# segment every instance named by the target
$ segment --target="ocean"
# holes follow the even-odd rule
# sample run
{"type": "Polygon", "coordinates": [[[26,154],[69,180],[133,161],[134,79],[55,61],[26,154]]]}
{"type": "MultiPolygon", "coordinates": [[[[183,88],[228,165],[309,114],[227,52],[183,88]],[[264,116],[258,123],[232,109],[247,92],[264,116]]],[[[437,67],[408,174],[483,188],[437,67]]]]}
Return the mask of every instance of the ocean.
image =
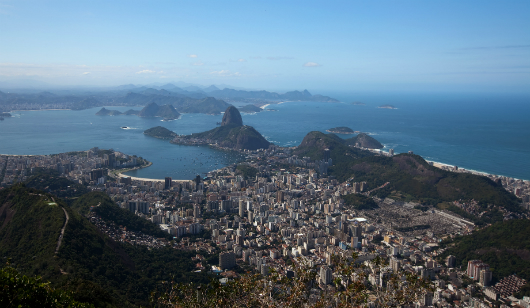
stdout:
{"type": "MultiPolygon", "coordinates": [[[[244,124],[253,126],[270,141],[281,146],[297,146],[307,133],[342,126],[368,133],[385,145],[385,150],[393,148],[396,153],[412,151],[428,160],[449,164],[472,170],[522,179],[530,180],[530,97],[512,95],[416,94],[325,93],[345,103],[291,102],[269,105],[264,112],[252,114],[242,114],[244,124]],[[385,104],[394,105],[396,109],[376,108],[385,104]],[[361,102],[366,105],[353,105],[352,102],[361,102]]],[[[71,151],[82,151],[93,147],[110,148],[129,154],[135,154],[153,162],[151,167],[127,173],[132,176],[160,179],[169,176],[175,179],[191,179],[197,174],[202,174],[236,162],[242,158],[239,154],[215,150],[205,146],[181,146],[143,135],[143,131],[154,126],[163,126],[179,134],[188,134],[205,131],[216,127],[216,123],[221,121],[223,115],[183,114],[180,119],[166,122],[159,119],[150,119],[124,115],[103,117],[94,115],[100,107],[81,111],[61,110],[29,111],[17,111],[12,113],[14,117],[0,121],[0,154],[50,154],[71,151]]],[[[106,107],[113,110],[126,111],[130,107],[106,107]]],[[[345,139],[351,135],[340,135],[345,139]]]]}

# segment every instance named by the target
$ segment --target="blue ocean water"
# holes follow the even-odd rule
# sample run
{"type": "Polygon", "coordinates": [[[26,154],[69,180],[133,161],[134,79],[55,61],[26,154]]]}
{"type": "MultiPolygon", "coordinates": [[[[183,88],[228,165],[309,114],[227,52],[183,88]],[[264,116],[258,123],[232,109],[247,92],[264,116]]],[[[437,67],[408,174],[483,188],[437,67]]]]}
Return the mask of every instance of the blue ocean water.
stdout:
{"type": "MultiPolygon", "coordinates": [[[[426,159],[459,166],[463,168],[524,179],[530,179],[530,100],[528,96],[502,95],[367,94],[359,93],[325,93],[345,103],[292,102],[270,105],[265,109],[272,110],[255,114],[242,114],[244,123],[253,126],[270,141],[281,146],[294,146],[299,144],[307,133],[314,130],[323,131],[332,127],[343,126],[368,133],[385,145],[385,149],[393,148],[397,153],[412,150],[426,159]],[[398,109],[382,109],[377,107],[384,104],[391,104],[398,109]],[[355,101],[360,101],[366,105],[351,105],[355,101]]],[[[144,136],[143,131],[148,128],[160,125],[181,134],[200,132],[216,127],[223,115],[184,114],[179,120],[167,122],[130,116],[100,117],[95,115],[99,108],[80,111],[33,111],[15,112],[13,118],[0,122],[0,154],[45,154],[88,149],[92,147],[109,148],[144,157],[154,163],[151,167],[136,171],[131,175],[150,178],[160,178],[171,176],[176,179],[190,179],[196,174],[206,172],[234,162],[239,159],[238,155],[222,152],[205,147],[177,146],[164,141],[144,136]],[[123,125],[132,129],[121,129],[123,125]]],[[[130,108],[108,107],[117,110],[124,111],[130,108]]]]}

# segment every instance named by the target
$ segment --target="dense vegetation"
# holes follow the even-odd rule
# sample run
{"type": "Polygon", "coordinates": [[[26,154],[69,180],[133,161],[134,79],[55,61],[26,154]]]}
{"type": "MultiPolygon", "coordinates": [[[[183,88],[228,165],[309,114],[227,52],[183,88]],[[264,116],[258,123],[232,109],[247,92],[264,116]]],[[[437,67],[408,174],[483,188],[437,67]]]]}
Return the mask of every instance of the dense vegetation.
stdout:
{"type": "Polygon", "coordinates": [[[442,170],[430,165],[421,156],[410,154],[400,154],[392,157],[376,156],[369,152],[346,146],[342,139],[333,134],[324,134],[320,132],[311,132],[304,139],[294,153],[300,156],[308,156],[314,159],[321,159],[325,148],[330,148],[333,165],[327,171],[341,181],[351,180],[357,182],[365,181],[370,189],[379,187],[387,182],[390,182],[385,188],[375,191],[374,195],[381,198],[390,197],[397,200],[408,201],[415,201],[428,205],[435,206],[439,205],[455,212],[461,211],[463,216],[473,220],[480,225],[503,220],[502,213],[492,205],[503,207],[513,212],[520,212],[524,210],[519,206],[520,200],[512,194],[506,191],[501,184],[484,177],[467,173],[456,173],[442,170]],[[476,200],[482,209],[489,212],[479,219],[447,203],[460,200],[476,200]]]}
{"type": "Polygon", "coordinates": [[[257,176],[258,171],[257,169],[246,164],[238,164],[236,168],[237,172],[242,174],[245,178],[255,178],[256,174],[257,176]]]}
{"type": "Polygon", "coordinates": [[[111,220],[121,221],[130,228],[146,229],[150,227],[146,220],[144,225],[138,223],[115,205],[103,194],[91,193],[78,199],[71,208],[58,199],[44,192],[28,188],[21,184],[0,191],[0,258],[12,259],[12,265],[24,275],[40,275],[46,280],[51,280],[52,286],[71,291],[73,299],[93,304],[98,307],[115,306],[147,305],[151,291],[163,290],[166,281],[193,282],[208,282],[206,273],[194,273],[196,263],[191,259],[196,253],[169,248],[149,249],[147,247],[115,242],[100,231],[76,210],[85,211],[95,202],[101,202],[100,208],[105,210],[111,220]],[[60,231],[66,221],[63,208],[68,212],[69,219],[58,255],[55,251],[60,231]]]}
{"type": "Polygon", "coordinates": [[[384,146],[378,141],[374,138],[364,133],[361,133],[356,136],[347,139],[343,142],[347,145],[355,146],[357,144],[362,147],[372,149],[382,149],[384,146]]]}
{"type": "Polygon", "coordinates": [[[205,132],[197,133],[187,136],[187,138],[195,138],[211,140],[217,142],[220,146],[235,149],[245,149],[254,150],[262,148],[268,148],[270,144],[264,137],[251,126],[238,126],[230,123],[229,125],[221,126],[205,132]]]}
{"type": "Polygon", "coordinates": [[[336,134],[353,134],[354,132],[351,128],[347,127],[334,127],[336,128],[331,128],[326,131],[336,134]]]}
{"type": "Polygon", "coordinates": [[[88,193],[88,189],[83,185],[79,184],[60,176],[59,172],[53,169],[39,168],[35,168],[32,175],[25,183],[25,186],[48,192],[58,197],[66,199],[75,198],[87,193],[88,193]]]}
{"type": "Polygon", "coordinates": [[[146,130],[145,129],[144,134],[152,137],[163,139],[172,139],[177,136],[177,134],[164,127],[160,126],[158,126],[146,130]]]}
{"type": "Polygon", "coordinates": [[[378,208],[377,204],[373,199],[360,194],[349,194],[342,197],[345,201],[347,206],[357,210],[367,210],[371,209],[378,208]]]}
{"type": "Polygon", "coordinates": [[[501,222],[477,231],[470,235],[455,238],[452,243],[443,243],[450,246],[440,257],[441,260],[449,255],[455,255],[458,264],[466,269],[468,260],[478,259],[488,264],[493,273],[493,280],[497,281],[514,273],[530,282],[530,236],[530,220],[509,220],[501,222]]]}
{"type": "Polygon", "coordinates": [[[93,206],[93,211],[106,222],[111,222],[119,226],[125,227],[130,231],[136,231],[156,237],[172,239],[172,237],[167,232],[163,232],[158,226],[150,221],[140,217],[128,210],[120,208],[110,199],[108,195],[102,192],[93,191],[84,195],[73,203],[72,207],[76,209],[79,212],[85,214],[89,211],[91,206],[93,206]]]}
{"type": "Polygon", "coordinates": [[[63,290],[50,287],[49,283],[43,282],[41,277],[30,277],[23,275],[11,266],[7,266],[0,269],[0,284],[2,287],[0,291],[0,307],[40,307],[44,308],[71,307],[71,308],[78,307],[94,307],[93,305],[76,301],[73,297],[71,293],[63,290]]]}

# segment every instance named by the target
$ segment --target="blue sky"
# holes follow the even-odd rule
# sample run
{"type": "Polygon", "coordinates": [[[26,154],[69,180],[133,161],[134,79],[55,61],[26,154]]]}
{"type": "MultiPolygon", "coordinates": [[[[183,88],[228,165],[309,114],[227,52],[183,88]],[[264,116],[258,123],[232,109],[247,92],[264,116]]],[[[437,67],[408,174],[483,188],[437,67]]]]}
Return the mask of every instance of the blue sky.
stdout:
{"type": "Polygon", "coordinates": [[[39,81],[54,85],[105,85],[162,83],[180,81],[201,84],[227,84],[247,88],[277,90],[307,89],[339,91],[415,91],[530,92],[530,1],[264,1],[48,1],[0,0],[0,81],[39,81]]]}

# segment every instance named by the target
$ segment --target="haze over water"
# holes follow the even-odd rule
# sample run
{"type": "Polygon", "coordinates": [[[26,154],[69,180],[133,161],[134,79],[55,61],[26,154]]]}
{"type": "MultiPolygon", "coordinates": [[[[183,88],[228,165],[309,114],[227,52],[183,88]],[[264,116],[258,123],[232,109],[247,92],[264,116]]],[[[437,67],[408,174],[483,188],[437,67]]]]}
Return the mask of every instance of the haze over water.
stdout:
{"type": "MultiPolygon", "coordinates": [[[[478,171],[530,180],[530,129],[528,97],[492,95],[422,95],[398,94],[390,95],[325,93],[348,103],[291,102],[267,107],[276,110],[254,114],[242,114],[244,123],[253,126],[270,141],[281,146],[297,146],[310,130],[324,131],[332,127],[343,126],[369,133],[385,145],[385,151],[392,147],[398,153],[411,150],[427,159],[478,171]],[[384,104],[391,104],[398,108],[394,110],[375,108],[384,104]],[[350,105],[354,101],[360,101],[367,105],[350,105]]],[[[95,115],[100,107],[81,111],[59,110],[13,112],[14,118],[8,118],[0,123],[0,154],[46,154],[86,150],[93,147],[109,148],[129,154],[141,156],[153,162],[153,166],[133,172],[128,175],[150,178],[163,178],[168,175],[176,179],[191,179],[197,174],[207,172],[238,161],[242,156],[203,147],[181,146],[143,135],[143,130],[156,126],[163,126],[179,134],[189,134],[213,129],[222,117],[202,114],[185,114],[178,120],[167,122],[133,116],[100,117],[95,115]],[[123,125],[132,129],[121,129],[123,125]]],[[[113,110],[126,111],[130,107],[106,107],[113,110]]]]}

